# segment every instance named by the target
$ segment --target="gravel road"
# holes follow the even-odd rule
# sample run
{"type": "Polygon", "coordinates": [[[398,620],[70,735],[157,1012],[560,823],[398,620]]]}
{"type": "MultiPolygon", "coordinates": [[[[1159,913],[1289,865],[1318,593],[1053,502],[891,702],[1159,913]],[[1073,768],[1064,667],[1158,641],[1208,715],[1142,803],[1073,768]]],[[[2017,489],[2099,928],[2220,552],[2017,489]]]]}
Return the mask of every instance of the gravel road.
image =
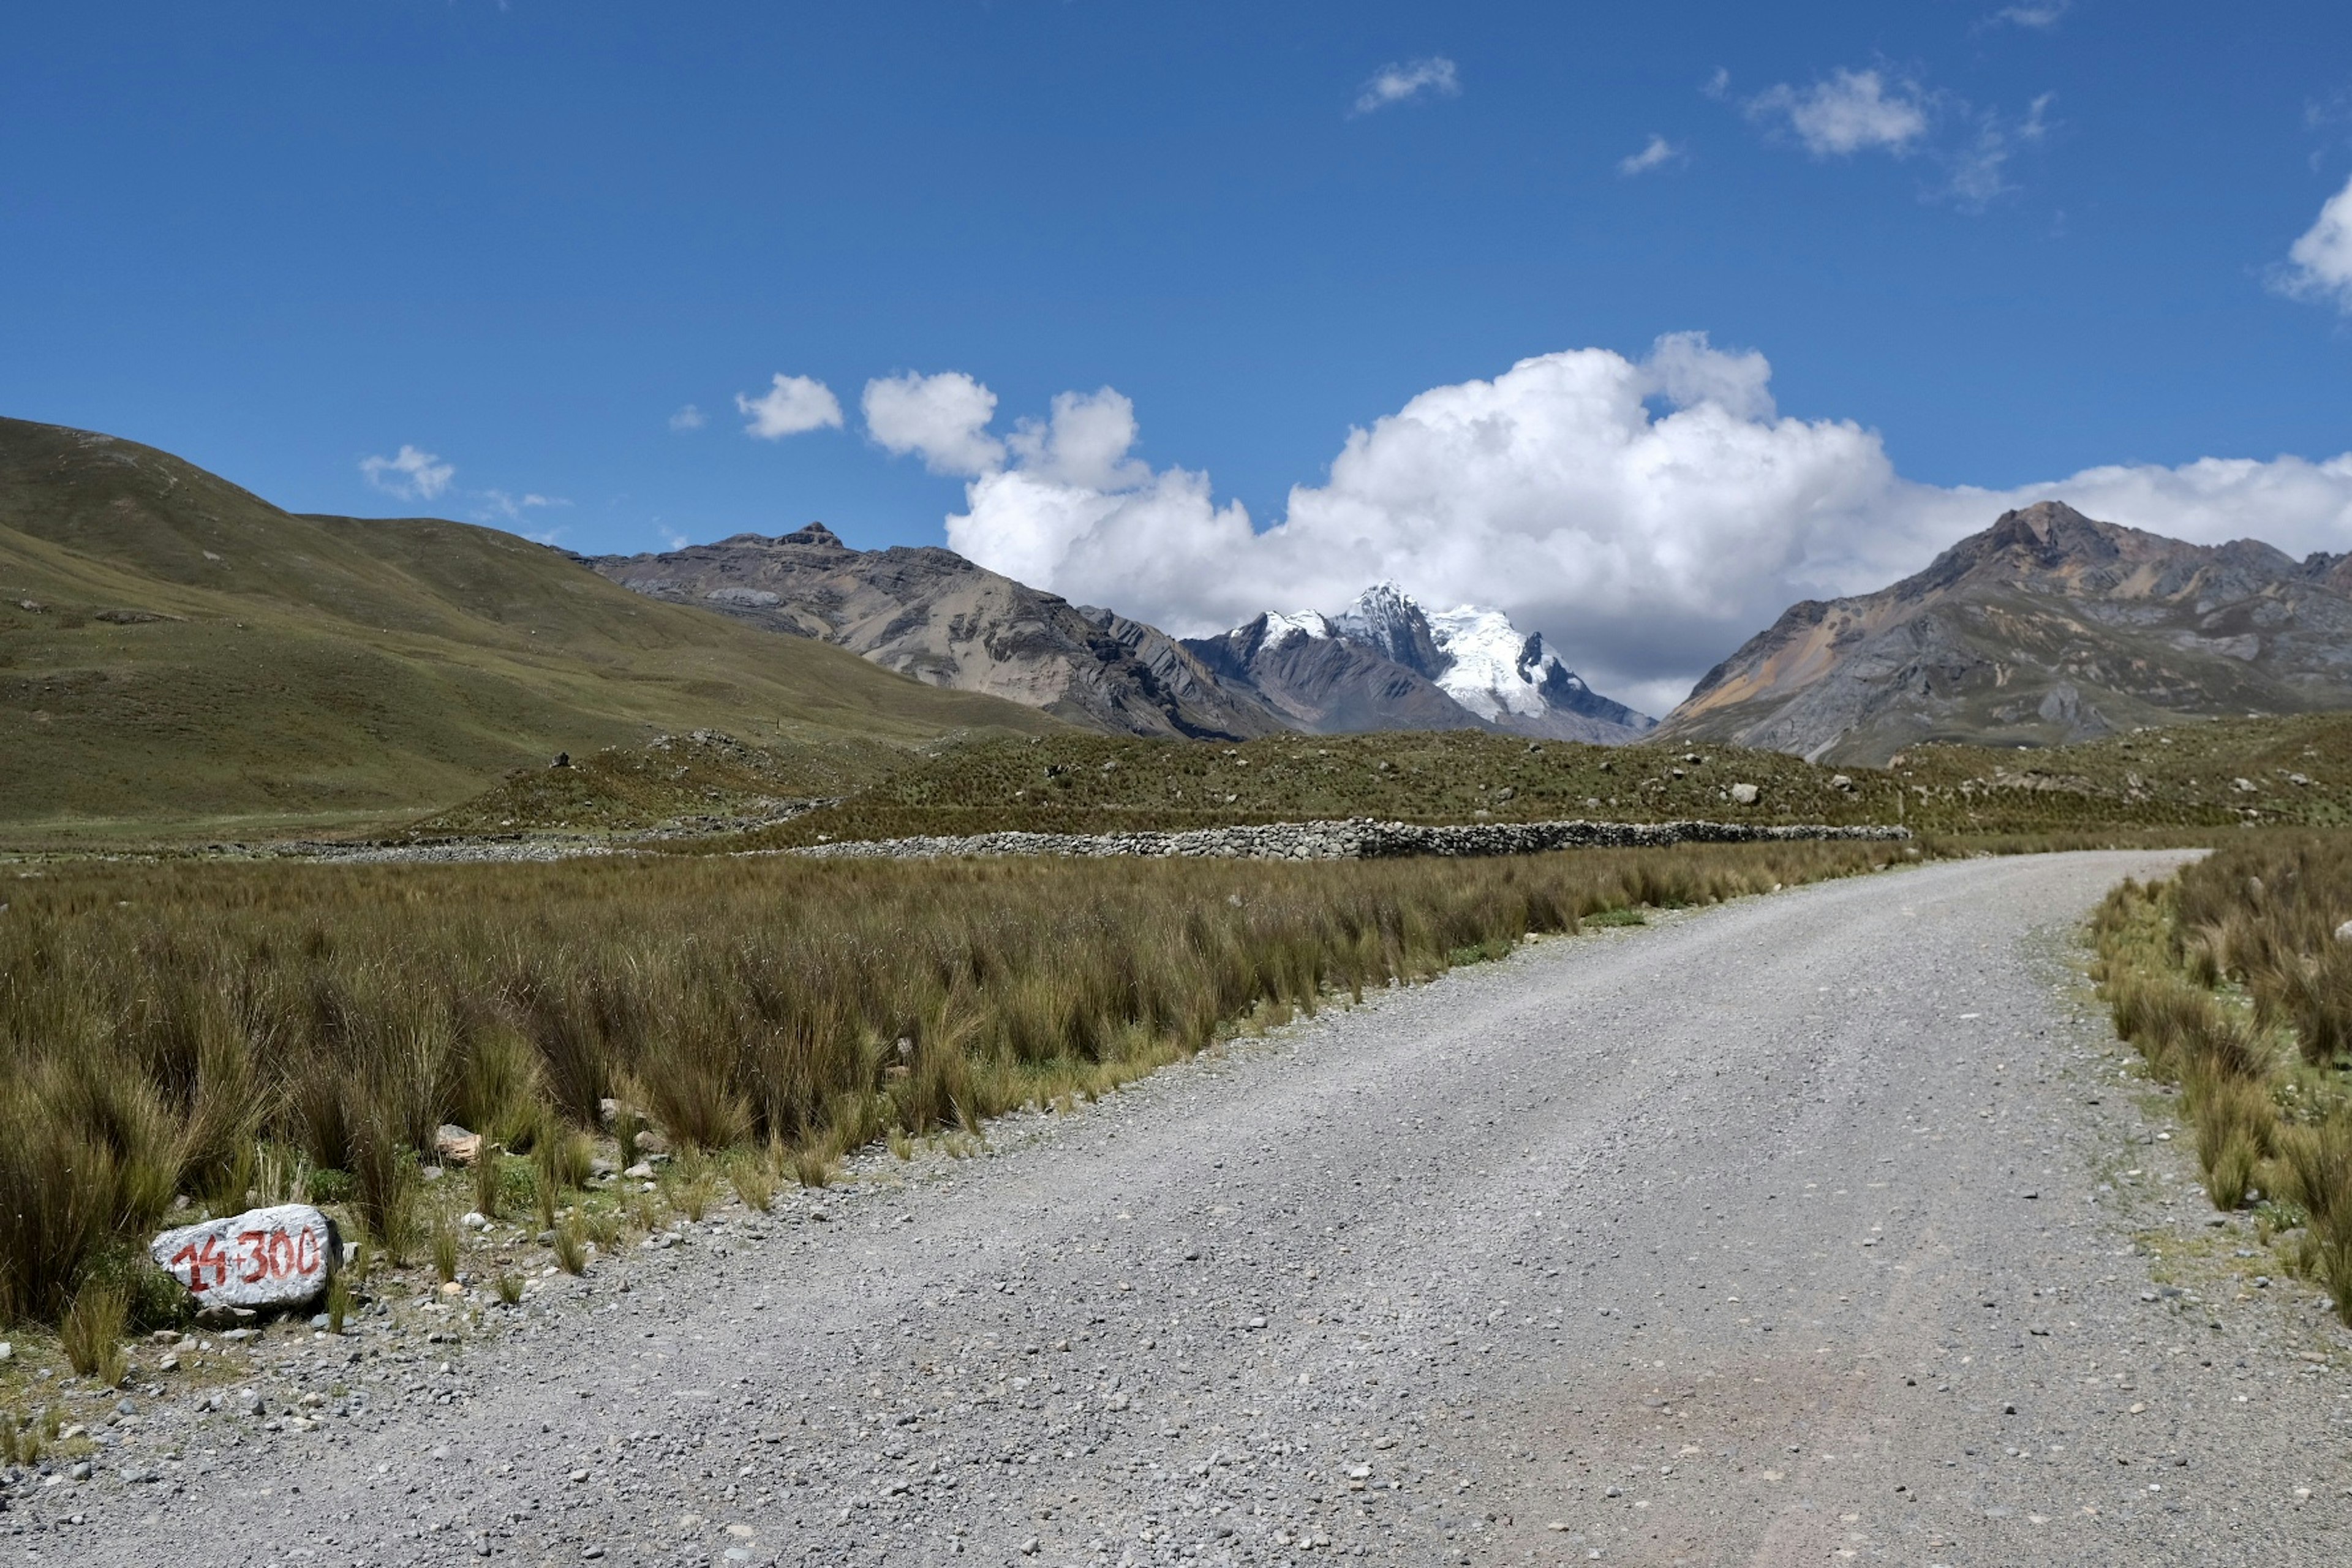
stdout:
{"type": "Polygon", "coordinates": [[[2273,1266],[2242,1222],[2213,1223],[2162,1100],[2133,1076],[2068,966],[2076,922],[2114,880],[2170,863],[2155,855],[2084,855],[1948,863],[1796,890],[1621,931],[1552,941],[1171,1071],[1077,1116],[1014,1118],[988,1158],[868,1163],[857,1191],[797,1196],[772,1216],[693,1226],[667,1250],[635,1250],[440,1369],[431,1351],[292,1335],[271,1376],[369,1382],[373,1405],[274,1435],[239,1411],[153,1423],[153,1480],[64,1483],[17,1503],[0,1547],[36,1561],[167,1565],[300,1563],[1269,1563],[1350,1556],[1402,1563],[2289,1563],[2338,1560],[2347,1521],[2346,1338],[2303,1284],[2252,1285],[2273,1266]]]}

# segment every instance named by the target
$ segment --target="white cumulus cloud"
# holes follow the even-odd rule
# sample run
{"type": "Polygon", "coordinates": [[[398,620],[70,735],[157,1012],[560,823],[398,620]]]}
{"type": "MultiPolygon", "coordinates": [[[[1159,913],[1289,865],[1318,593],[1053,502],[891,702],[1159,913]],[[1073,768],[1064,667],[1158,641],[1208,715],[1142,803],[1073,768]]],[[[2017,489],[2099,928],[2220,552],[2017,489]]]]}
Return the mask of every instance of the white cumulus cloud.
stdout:
{"type": "Polygon", "coordinates": [[[707,423],[707,416],[696,405],[689,403],[683,405],[668,417],[667,427],[675,433],[702,428],[707,423]]]}
{"type": "Polygon", "coordinates": [[[1902,157],[1926,135],[1929,124],[1927,100],[1915,83],[1888,84],[1877,69],[1853,70],[1841,68],[1804,89],[1780,83],[1748,101],[1747,112],[1759,121],[1784,121],[1808,151],[1818,156],[1842,156],[1878,148],[1902,157]]]}
{"type": "Polygon", "coordinates": [[[2287,265],[2277,279],[2279,289],[2291,296],[2331,302],[2340,310],[2352,315],[2352,180],[2324,205],[2315,225],[2290,247],[2287,265]]]}
{"type": "Polygon", "coordinates": [[[1457,64],[1444,56],[1433,57],[1385,66],[1365,84],[1354,104],[1354,112],[1360,116],[1426,95],[1449,97],[1460,94],[1457,64]]]}
{"type": "Polygon", "coordinates": [[[438,496],[451,484],[457,469],[436,455],[404,443],[394,457],[370,456],[361,460],[359,468],[369,485],[407,500],[429,500],[438,496]]]}
{"type": "MultiPolygon", "coordinates": [[[[1899,476],[1876,434],[1850,420],[1785,418],[1775,410],[1764,356],[1716,349],[1700,334],[1670,334],[1639,360],[1598,348],[1538,355],[1488,379],[1433,388],[1348,437],[1323,482],[1292,489],[1283,519],[1262,531],[1239,502],[1217,500],[1207,474],[1136,460],[1133,406],[1115,391],[1067,395],[970,468],[965,510],[946,519],[950,545],[984,565],[1083,602],[1108,605],[1185,636],[1221,630],[1266,609],[1340,608],[1370,583],[1392,578],[1429,605],[1493,605],[1546,637],[1599,689],[1658,712],[1673,706],[1699,675],[1797,599],[1868,591],[1906,574],[2009,508],[2055,496],[2097,517],[2206,542],[2251,534],[2294,552],[2352,547],[2352,454],[2324,462],[2210,459],[2179,467],[2104,468],[2008,490],[1921,486],[1899,476]]],[[[990,442],[982,424],[959,427],[966,443],[990,442]]]]}
{"type": "Polygon", "coordinates": [[[919,454],[931,472],[969,477],[989,472],[1003,463],[1006,448],[986,432],[998,403],[994,393],[970,375],[956,371],[928,375],[911,372],[867,382],[861,405],[869,436],[886,450],[897,455],[919,454]]]}
{"type": "Polygon", "coordinates": [[[757,398],[740,394],[734,398],[738,410],[747,417],[746,433],[757,437],[773,440],[822,428],[841,428],[844,415],[837,398],[823,382],[809,377],[774,374],[770,390],[757,398]]]}
{"type": "Polygon", "coordinates": [[[1617,165],[1620,174],[1630,177],[1652,171],[1683,157],[1683,152],[1662,136],[1654,133],[1643,149],[1620,160],[1617,165]]]}

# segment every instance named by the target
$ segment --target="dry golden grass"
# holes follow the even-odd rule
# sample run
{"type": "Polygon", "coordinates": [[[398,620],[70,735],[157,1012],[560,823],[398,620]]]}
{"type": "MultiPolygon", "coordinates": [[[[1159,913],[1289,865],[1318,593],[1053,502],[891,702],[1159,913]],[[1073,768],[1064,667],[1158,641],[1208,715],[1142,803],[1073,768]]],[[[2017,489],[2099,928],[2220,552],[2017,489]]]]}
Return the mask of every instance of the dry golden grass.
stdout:
{"type": "Polygon", "coordinates": [[[110,1386],[121,1383],[127,1373],[128,1360],[122,1343],[130,1307],[126,1291],[111,1281],[93,1279],[81,1285],[59,1329],[59,1343],[75,1373],[110,1386]]]}
{"type": "Polygon", "coordinates": [[[417,1163],[443,1121],[497,1134],[528,1160],[485,1150],[473,1196],[483,1213],[528,1205],[551,1230],[559,1200],[586,1178],[587,1138],[607,1097],[644,1108],[680,1152],[665,1187],[681,1213],[712,1205],[728,1149],[761,1147],[804,1184],[821,1184],[843,1153],[891,1134],[974,1133],[985,1119],[1024,1104],[1093,1098],[1206,1045],[1241,1020],[1275,1021],[1328,999],[1507,952],[1522,938],[1637,904],[1691,904],[1872,868],[1906,852],[1884,845],[1802,843],[1581,852],[1513,859],[1282,865],[1220,862],[812,863],[782,858],[402,868],[242,864],[47,867],[12,878],[0,923],[0,1320],[57,1321],[94,1264],[127,1254],[181,1194],[214,1209],[241,1205],[256,1184],[349,1191],[364,1237],[397,1262],[424,1242],[417,1163]]]}
{"type": "Polygon", "coordinates": [[[2329,1289],[2345,1321],[2352,1322],[2352,943],[2335,935],[2352,912],[2352,841],[2339,834],[2263,835],[2217,852],[2155,889],[2127,883],[2112,893],[2095,920],[2102,983],[2120,1034],[2138,1047],[2158,1077],[2180,1083],[2208,1193],[2218,1208],[2236,1209],[2259,1189],[2271,1199],[2267,1221],[2300,1233],[2292,1257],[2329,1289]]]}

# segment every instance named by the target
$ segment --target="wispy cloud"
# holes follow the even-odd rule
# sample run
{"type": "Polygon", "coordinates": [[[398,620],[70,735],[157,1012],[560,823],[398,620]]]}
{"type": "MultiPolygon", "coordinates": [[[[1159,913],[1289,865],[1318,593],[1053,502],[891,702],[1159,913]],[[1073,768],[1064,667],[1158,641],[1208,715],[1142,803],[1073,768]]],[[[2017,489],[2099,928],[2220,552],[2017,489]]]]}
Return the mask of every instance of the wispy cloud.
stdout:
{"type": "Polygon", "coordinates": [[[2071,8],[2073,0],[2032,0],[2032,3],[2011,5],[1995,13],[1990,20],[1996,24],[2006,24],[2036,30],[2048,30],[2054,27],[2071,8]]]}
{"type": "Polygon", "coordinates": [[[530,510],[553,508],[568,508],[572,504],[569,500],[529,492],[518,496],[495,489],[479,491],[481,507],[477,515],[485,520],[520,521],[530,510]]]}
{"type": "Polygon", "coordinates": [[[688,431],[702,428],[707,423],[707,416],[696,405],[689,403],[683,405],[668,417],[667,427],[674,432],[688,431]]]}
{"type": "Polygon", "coordinates": [[[1883,150],[1897,157],[1906,156],[1926,135],[1929,127],[1929,102],[1916,82],[1902,81],[1892,84],[1875,68],[1858,71],[1841,68],[1804,89],[1780,83],[1747,101],[1745,109],[1751,120],[1783,124],[1815,156],[1846,156],[1864,151],[1883,150]]]}
{"type": "Polygon", "coordinates": [[[1353,106],[1355,115],[1363,115],[1426,96],[1456,97],[1461,90],[1456,63],[1444,56],[1433,57],[1385,66],[1365,84],[1353,106]]]}
{"type": "Polygon", "coordinates": [[[1616,166],[1621,175],[1630,178],[1682,160],[1685,155],[1685,150],[1671,143],[1663,136],[1653,134],[1643,149],[1620,160],[1616,166]]]}
{"type": "Polygon", "coordinates": [[[2352,316],[2352,180],[2325,203],[2314,225],[2290,247],[2286,264],[2273,276],[2273,288],[2285,296],[2331,304],[2341,312],[2352,316]]]}
{"type": "Polygon", "coordinates": [[[844,422],[841,405],[833,392],[820,380],[779,373],[772,376],[771,390],[757,398],[740,394],[734,399],[739,411],[747,416],[746,432],[753,437],[772,440],[821,428],[841,428],[844,422]]]}
{"type": "Polygon", "coordinates": [[[358,467],[368,483],[380,490],[410,500],[431,500],[448,488],[457,469],[437,456],[404,443],[394,457],[371,456],[362,459],[358,467]]]}
{"type": "Polygon", "coordinates": [[[2045,141],[2049,132],[2048,110],[2057,95],[2046,92],[2032,101],[2024,117],[2012,122],[2007,120],[1996,109],[1979,117],[1973,140],[1948,157],[1951,178],[1941,193],[1965,211],[1980,212],[1995,199],[2019,188],[2007,178],[2007,166],[2017,143],[2035,144],[2045,141]]]}

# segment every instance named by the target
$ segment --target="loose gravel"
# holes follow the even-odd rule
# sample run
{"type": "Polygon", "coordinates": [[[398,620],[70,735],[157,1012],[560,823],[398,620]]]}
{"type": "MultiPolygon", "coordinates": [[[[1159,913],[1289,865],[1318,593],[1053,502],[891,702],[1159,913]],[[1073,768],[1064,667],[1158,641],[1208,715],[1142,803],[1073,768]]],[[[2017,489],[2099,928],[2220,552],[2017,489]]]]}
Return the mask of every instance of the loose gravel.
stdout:
{"type": "Polygon", "coordinates": [[[93,1479],[18,1489],[0,1548],[71,1563],[1291,1563],[1349,1556],[1397,1563],[2285,1563],[2332,1561],[2347,1522],[2346,1337],[2307,1288],[2278,1279],[2243,1221],[2210,1215],[2167,1104],[2135,1075],[2069,965],[2077,922],[2105,887],[2167,857],[2105,854],[1947,863],[1799,889],[1618,931],[1555,940],[1170,1070],[1097,1108],[998,1123],[986,1158],[861,1162],[856,1184],[696,1227],[549,1288],[507,1334],[461,1349],[296,1337],[277,1354],[376,1391],[269,1430],[247,1405],[124,1415],[93,1479]]]}

